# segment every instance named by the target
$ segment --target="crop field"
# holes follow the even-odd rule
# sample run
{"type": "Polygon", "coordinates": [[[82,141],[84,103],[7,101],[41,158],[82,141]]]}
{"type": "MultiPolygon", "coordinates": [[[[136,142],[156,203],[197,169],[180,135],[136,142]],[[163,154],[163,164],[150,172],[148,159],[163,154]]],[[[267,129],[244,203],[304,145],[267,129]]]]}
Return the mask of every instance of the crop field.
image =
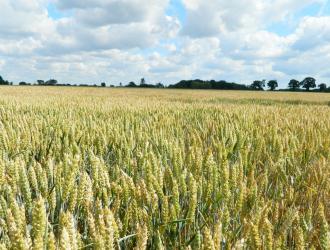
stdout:
{"type": "Polygon", "coordinates": [[[49,87],[0,87],[0,249],[239,249],[330,249],[330,94],[304,93],[168,90],[49,87]]]}

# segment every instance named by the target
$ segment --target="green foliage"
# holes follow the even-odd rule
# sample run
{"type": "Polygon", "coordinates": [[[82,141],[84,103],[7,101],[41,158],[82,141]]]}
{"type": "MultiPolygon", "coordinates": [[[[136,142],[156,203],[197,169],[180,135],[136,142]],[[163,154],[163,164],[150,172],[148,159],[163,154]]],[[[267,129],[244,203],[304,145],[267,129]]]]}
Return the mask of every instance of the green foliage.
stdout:
{"type": "Polygon", "coordinates": [[[267,84],[267,86],[271,89],[269,90],[273,91],[278,87],[278,83],[277,80],[270,80],[267,84]]]}
{"type": "Polygon", "coordinates": [[[261,80],[263,81],[257,80],[256,80],[251,84],[250,88],[251,86],[251,89],[256,90],[260,90],[258,91],[263,90],[265,90],[262,88],[264,88],[266,84],[265,85],[266,80],[261,80]]]}
{"type": "Polygon", "coordinates": [[[327,90],[327,85],[324,83],[319,84],[318,86],[321,92],[322,91],[323,92],[327,90]]]}
{"type": "Polygon", "coordinates": [[[10,85],[12,84],[8,81],[3,79],[1,75],[0,78],[0,85],[10,85]]]}
{"type": "Polygon", "coordinates": [[[168,86],[170,87],[168,88],[174,88],[193,89],[214,89],[233,90],[246,90],[250,89],[247,86],[235,83],[228,82],[224,81],[214,81],[216,80],[206,81],[205,81],[197,79],[195,80],[183,80],[176,84],[168,86]]]}
{"type": "Polygon", "coordinates": [[[316,80],[314,78],[310,77],[307,77],[299,84],[308,91],[311,89],[309,88],[315,88],[316,86],[316,80]]]}
{"type": "Polygon", "coordinates": [[[301,85],[300,82],[294,79],[291,79],[288,85],[288,88],[292,90],[296,90],[300,88],[301,85]]]}

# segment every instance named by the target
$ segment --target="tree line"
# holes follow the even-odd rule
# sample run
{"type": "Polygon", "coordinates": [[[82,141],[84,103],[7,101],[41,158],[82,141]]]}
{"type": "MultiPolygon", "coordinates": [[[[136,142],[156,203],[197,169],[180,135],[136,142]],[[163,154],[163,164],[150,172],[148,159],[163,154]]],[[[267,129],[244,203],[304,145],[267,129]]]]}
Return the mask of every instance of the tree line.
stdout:
{"type": "MultiPolygon", "coordinates": [[[[328,89],[326,84],[322,83],[318,85],[316,83],[316,79],[312,77],[306,77],[303,81],[299,81],[295,79],[291,79],[288,84],[287,89],[279,89],[283,91],[284,90],[299,91],[302,89],[306,89],[304,90],[309,91],[312,89],[315,91],[330,92],[330,86],[328,89]]],[[[272,91],[276,90],[277,87],[278,89],[278,84],[277,80],[269,80],[266,85],[266,80],[255,80],[249,87],[255,90],[263,90],[267,86],[272,91]]]]}
{"type": "MultiPolygon", "coordinates": [[[[70,86],[74,87],[78,86],[83,87],[117,87],[114,85],[108,85],[104,82],[98,85],[99,84],[76,84],[64,83],[60,83],[55,79],[51,79],[46,81],[42,80],[38,80],[34,83],[30,83],[22,81],[17,85],[24,86],[70,86]]],[[[144,78],[142,78],[140,82],[140,84],[136,84],[136,83],[132,81],[126,85],[121,84],[120,82],[118,87],[137,88],[165,88],[165,87],[162,83],[152,84],[148,84],[144,78]]],[[[13,83],[9,83],[8,81],[4,81],[2,77],[0,75],[0,85],[13,85],[13,83]]]]}
{"type": "MultiPolygon", "coordinates": [[[[39,86],[70,86],[74,87],[78,86],[85,87],[106,87],[106,83],[102,82],[100,85],[94,84],[76,84],[64,83],[60,83],[55,79],[51,79],[46,81],[42,80],[37,80],[36,83],[32,83],[24,82],[25,81],[19,82],[20,87],[21,86],[32,86],[30,85],[39,86]]],[[[111,85],[111,86],[115,87],[112,85],[111,85]]]]}
{"type": "Polygon", "coordinates": [[[13,83],[3,79],[1,75],[0,77],[0,85],[13,85],[13,83]]]}
{"type": "MultiPolygon", "coordinates": [[[[189,81],[183,80],[176,84],[168,86],[171,88],[196,89],[212,89],[235,90],[247,90],[264,91],[266,87],[271,91],[274,91],[278,89],[279,85],[277,80],[268,80],[270,81],[262,80],[257,80],[253,81],[250,85],[246,85],[223,81],[215,81],[213,80],[209,81],[205,81],[197,79],[198,80],[187,80],[189,81]]],[[[319,92],[330,92],[330,88],[324,82],[316,86],[316,79],[312,77],[306,77],[304,80],[300,81],[293,79],[289,82],[286,89],[279,89],[279,91],[302,91],[303,88],[307,91],[311,91],[311,90],[319,92]]]]}
{"type": "MultiPolygon", "coordinates": [[[[316,84],[316,79],[312,77],[307,77],[301,81],[295,79],[291,79],[287,85],[287,89],[279,89],[278,90],[279,85],[277,80],[257,80],[253,81],[250,85],[239,84],[234,82],[228,82],[223,80],[219,81],[212,80],[206,81],[198,79],[194,80],[183,80],[175,84],[170,85],[166,87],[163,83],[152,84],[148,84],[144,78],[141,79],[139,85],[132,81],[125,85],[120,83],[118,87],[135,88],[161,88],[184,89],[204,89],[227,90],[247,90],[264,91],[267,87],[271,92],[276,90],[281,91],[303,91],[304,88],[306,91],[325,92],[330,92],[330,85],[329,87],[324,83],[316,84]]],[[[59,83],[56,79],[51,79],[46,81],[42,80],[38,80],[34,83],[20,82],[19,85],[24,86],[28,85],[49,86],[70,86],[93,87],[117,87],[114,85],[107,85],[104,81],[100,84],[68,84],[59,83]]],[[[0,85],[13,85],[13,83],[5,80],[0,76],[0,85]]]]}

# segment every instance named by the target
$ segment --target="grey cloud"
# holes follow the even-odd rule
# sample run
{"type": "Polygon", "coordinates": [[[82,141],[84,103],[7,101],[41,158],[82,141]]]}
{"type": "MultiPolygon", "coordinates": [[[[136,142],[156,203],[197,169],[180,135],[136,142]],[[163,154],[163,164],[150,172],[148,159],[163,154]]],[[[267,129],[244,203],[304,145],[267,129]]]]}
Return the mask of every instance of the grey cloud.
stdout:
{"type": "Polygon", "coordinates": [[[64,23],[59,26],[63,26],[58,33],[54,35],[54,39],[49,39],[43,43],[43,47],[37,50],[38,52],[45,55],[50,54],[50,55],[63,54],[71,54],[78,53],[82,51],[98,51],[114,49],[127,50],[137,48],[142,49],[147,48],[156,44],[159,38],[158,33],[152,33],[152,28],[149,24],[143,23],[121,24],[91,29],[80,25],[80,24],[73,21],[73,23],[69,22],[68,26],[64,23]]]}
{"type": "Polygon", "coordinates": [[[83,0],[85,1],[79,0],[57,0],[56,3],[59,8],[64,10],[73,9],[82,9],[89,8],[95,6],[102,6],[108,1],[106,0],[83,0]]]}
{"type": "Polygon", "coordinates": [[[212,5],[206,4],[195,10],[188,11],[187,18],[183,27],[181,34],[194,38],[209,37],[218,35],[220,30],[220,25],[218,13],[214,12],[212,9],[212,5]]]}
{"type": "Polygon", "coordinates": [[[86,25],[94,27],[103,26],[113,24],[126,24],[136,22],[145,22],[151,17],[155,17],[157,18],[163,15],[164,11],[168,4],[169,0],[101,0],[93,1],[89,0],[85,1],[71,0],[57,0],[57,7],[64,9],[75,9],[75,18],[86,25]]]}
{"type": "Polygon", "coordinates": [[[136,22],[140,22],[144,21],[148,10],[147,6],[131,5],[127,3],[114,2],[103,8],[93,8],[86,10],[78,10],[76,17],[84,23],[90,26],[102,26],[110,24],[122,24],[136,22]]]}

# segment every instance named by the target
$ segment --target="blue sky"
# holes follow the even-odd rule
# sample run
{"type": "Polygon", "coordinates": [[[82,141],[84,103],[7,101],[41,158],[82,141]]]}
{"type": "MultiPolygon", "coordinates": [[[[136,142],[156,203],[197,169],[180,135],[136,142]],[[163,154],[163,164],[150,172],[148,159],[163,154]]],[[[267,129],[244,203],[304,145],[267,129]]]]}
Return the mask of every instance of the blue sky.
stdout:
{"type": "Polygon", "coordinates": [[[72,11],[62,11],[57,8],[56,4],[52,3],[49,3],[47,6],[47,10],[49,17],[55,20],[58,20],[62,18],[68,17],[72,17],[74,15],[72,11]]]}
{"type": "Polygon", "coordinates": [[[177,0],[171,0],[168,7],[166,11],[166,14],[170,16],[174,16],[178,17],[181,22],[184,22],[186,15],[185,8],[182,2],[183,1],[177,0]]]}
{"type": "Polygon", "coordinates": [[[168,84],[184,79],[198,78],[234,81],[247,84],[256,79],[277,79],[282,87],[286,86],[290,79],[295,78],[299,80],[307,76],[317,77],[318,83],[325,82],[330,85],[330,3],[326,0],[192,0],[93,0],[86,1],[68,0],[0,0],[0,14],[2,18],[0,25],[0,75],[14,82],[25,81],[34,82],[38,79],[56,78],[61,82],[84,83],[99,83],[104,81],[114,84],[136,81],[143,77],[150,83],[161,82],[168,84]]]}

